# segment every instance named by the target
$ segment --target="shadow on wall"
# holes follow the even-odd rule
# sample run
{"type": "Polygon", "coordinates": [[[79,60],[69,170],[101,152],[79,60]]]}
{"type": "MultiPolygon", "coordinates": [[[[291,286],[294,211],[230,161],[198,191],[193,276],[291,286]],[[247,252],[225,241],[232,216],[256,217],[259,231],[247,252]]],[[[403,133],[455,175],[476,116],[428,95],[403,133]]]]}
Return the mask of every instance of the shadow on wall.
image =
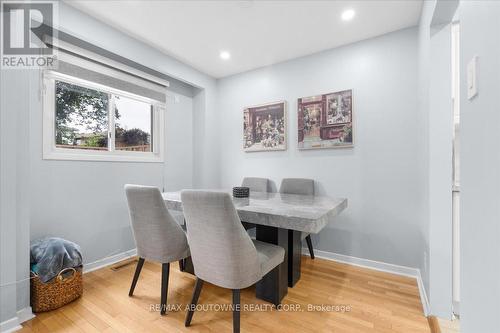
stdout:
{"type": "MultiPolygon", "coordinates": [[[[404,216],[392,211],[380,211],[383,207],[369,199],[364,208],[374,213],[373,220],[367,220],[353,215],[357,210],[350,202],[350,207],[318,234],[312,234],[313,245],[316,250],[387,263],[414,268],[422,267],[422,276],[426,276],[428,269],[427,254],[420,251],[402,252],[400,248],[413,249],[419,249],[426,248],[425,240],[419,228],[410,221],[403,220],[404,216]],[[378,225],[379,232],[374,232],[365,228],[367,224],[378,225]],[[401,223],[388,225],[386,221],[397,221],[401,223]],[[376,218],[384,215],[384,219],[376,218]],[[370,255],[366,255],[369,251],[370,255]]],[[[321,182],[315,180],[315,192],[320,195],[329,195],[326,186],[321,182]]],[[[280,181],[269,179],[268,192],[279,192],[280,181]]],[[[295,175],[288,175],[285,177],[295,177],[295,175]]],[[[350,153],[345,149],[346,154],[350,153]]]]}
{"type": "MultiPolygon", "coordinates": [[[[322,157],[320,158],[329,157],[336,157],[355,156],[355,152],[356,146],[352,147],[333,148],[317,149],[298,149],[297,154],[302,158],[311,158],[322,157]]],[[[356,142],[353,143],[356,145],[356,142]]]]}
{"type": "Polygon", "coordinates": [[[403,256],[400,250],[403,246],[409,249],[414,249],[423,248],[424,239],[420,233],[417,227],[409,226],[402,223],[401,227],[397,228],[389,233],[383,233],[363,232],[363,230],[355,230],[360,228],[359,226],[353,230],[344,229],[339,225],[332,223],[326,227],[318,234],[312,234],[313,247],[318,250],[355,257],[414,268],[423,267],[422,275],[426,274],[428,267],[428,263],[425,264],[424,253],[414,251],[403,256]],[[400,244],[399,239],[413,239],[405,244],[400,244]],[[375,248],[378,250],[370,252],[371,256],[366,256],[366,251],[375,248]],[[401,238],[399,234],[408,234],[401,238]],[[413,237],[408,237],[409,233],[413,237]]]}
{"type": "Polygon", "coordinates": [[[278,187],[275,182],[274,180],[269,180],[268,187],[268,191],[271,192],[278,192],[278,187]]]}
{"type": "MultiPolygon", "coordinates": [[[[269,179],[267,191],[271,193],[275,193],[279,192],[279,190],[281,182],[277,182],[272,179],[269,179]]],[[[318,195],[330,195],[328,194],[327,194],[327,190],[323,184],[322,183],[315,180],[314,187],[315,185],[315,193],[318,195]]],[[[303,177],[297,176],[287,176],[283,178],[292,178],[296,177],[301,178],[303,177]]]]}
{"type": "Polygon", "coordinates": [[[315,193],[316,193],[320,195],[324,195],[328,192],[327,191],[324,186],[321,182],[315,181],[315,185],[314,183],[315,189],[315,193]]]}
{"type": "Polygon", "coordinates": [[[119,229],[107,230],[103,230],[97,233],[91,235],[93,241],[85,241],[82,245],[82,252],[84,255],[83,261],[85,265],[97,262],[133,249],[136,247],[132,231],[130,224],[119,227],[119,229]],[[97,254],[85,247],[89,244],[99,244],[100,252],[97,254]]]}

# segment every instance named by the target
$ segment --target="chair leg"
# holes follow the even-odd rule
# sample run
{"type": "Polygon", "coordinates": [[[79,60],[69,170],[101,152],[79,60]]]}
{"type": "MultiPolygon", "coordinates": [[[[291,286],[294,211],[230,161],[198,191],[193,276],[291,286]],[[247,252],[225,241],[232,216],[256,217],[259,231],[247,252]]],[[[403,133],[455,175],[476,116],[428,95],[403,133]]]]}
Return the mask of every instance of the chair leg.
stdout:
{"type": "Polygon", "coordinates": [[[167,298],[168,290],[169,270],[170,263],[163,263],[162,266],[161,297],[161,305],[160,303],[161,309],[160,314],[163,315],[166,313],[167,298]]]}
{"type": "Polygon", "coordinates": [[[311,236],[309,235],[307,235],[306,240],[307,244],[310,254],[311,259],[314,259],[315,258],[312,244],[311,236]]]}
{"type": "Polygon", "coordinates": [[[177,262],[179,262],[179,270],[182,272],[184,272],[185,269],[184,264],[184,259],[181,259],[177,262]]]}
{"type": "Polygon", "coordinates": [[[145,260],[144,258],[139,258],[138,261],[132,282],[129,292],[129,296],[132,296],[136,285],[145,260]]]}
{"type": "Polygon", "coordinates": [[[239,333],[240,331],[240,290],[238,289],[234,289],[232,290],[233,304],[233,333],[239,333]]]}
{"type": "Polygon", "coordinates": [[[190,326],[190,325],[194,312],[196,306],[200,295],[203,284],[203,280],[199,278],[197,278],[193,292],[191,301],[185,321],[185,325],[186,327],[190,326]]]}

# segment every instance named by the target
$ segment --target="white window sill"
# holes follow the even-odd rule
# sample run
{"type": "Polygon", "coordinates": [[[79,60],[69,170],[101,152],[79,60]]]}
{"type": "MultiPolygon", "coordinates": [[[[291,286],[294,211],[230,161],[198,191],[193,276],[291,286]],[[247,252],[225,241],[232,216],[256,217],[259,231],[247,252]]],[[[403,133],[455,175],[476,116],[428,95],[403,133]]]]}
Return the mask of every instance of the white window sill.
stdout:
{"type": "Polygon", "coordinates": [[[97,151],[76,151],[72,149],[56,149],[49,152],[44,152],[43,157],[44,160],[60,160],[83,161],[96,161],[119,162],[130,162],[153,163],[163,163],[164,161],[163,157],[159,154],[145,152],[141,152],[105,151],[101,152],[97,151]]]}

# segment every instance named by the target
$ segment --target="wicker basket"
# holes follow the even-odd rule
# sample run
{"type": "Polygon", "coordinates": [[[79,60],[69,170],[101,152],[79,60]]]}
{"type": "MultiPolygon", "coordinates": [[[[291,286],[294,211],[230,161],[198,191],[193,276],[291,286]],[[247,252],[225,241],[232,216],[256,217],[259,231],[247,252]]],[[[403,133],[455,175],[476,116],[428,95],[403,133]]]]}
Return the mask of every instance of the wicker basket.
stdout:
{"type": "Polygon", "coordinates": [[[60,271],[57,277],[46,283],[43,283],[37,275],[32,272],[31,275],[31,305],[33,312],[43,312],[56,309],[76,299],[82,295],[83,291],[82,272],[81,268],[67,268],[60,271]],[[71,272],[69,276],[67,274],[71,272]]]}

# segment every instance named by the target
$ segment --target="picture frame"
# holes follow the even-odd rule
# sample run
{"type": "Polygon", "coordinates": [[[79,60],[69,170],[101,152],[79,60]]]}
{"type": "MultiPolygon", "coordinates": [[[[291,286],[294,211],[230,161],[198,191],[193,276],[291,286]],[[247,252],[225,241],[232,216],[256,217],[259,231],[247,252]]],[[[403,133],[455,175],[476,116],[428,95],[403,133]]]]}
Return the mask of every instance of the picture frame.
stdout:
{"type": "Polygon", "coordinates": [[[354,143],[352,89],[324,94],[299,98],[297,103],[298,131],[297,143],[299,149],[348,148],[353,147],[354,143]]]}
{"type": "Polygon", "coordinates": [[[243,151],[248,152],[277,151],[282,151],[287,149],[287,132],[288,128],[287,119],[287,106],[286,101],[278,101],[247,107],[243,109],[243,151]]]}

